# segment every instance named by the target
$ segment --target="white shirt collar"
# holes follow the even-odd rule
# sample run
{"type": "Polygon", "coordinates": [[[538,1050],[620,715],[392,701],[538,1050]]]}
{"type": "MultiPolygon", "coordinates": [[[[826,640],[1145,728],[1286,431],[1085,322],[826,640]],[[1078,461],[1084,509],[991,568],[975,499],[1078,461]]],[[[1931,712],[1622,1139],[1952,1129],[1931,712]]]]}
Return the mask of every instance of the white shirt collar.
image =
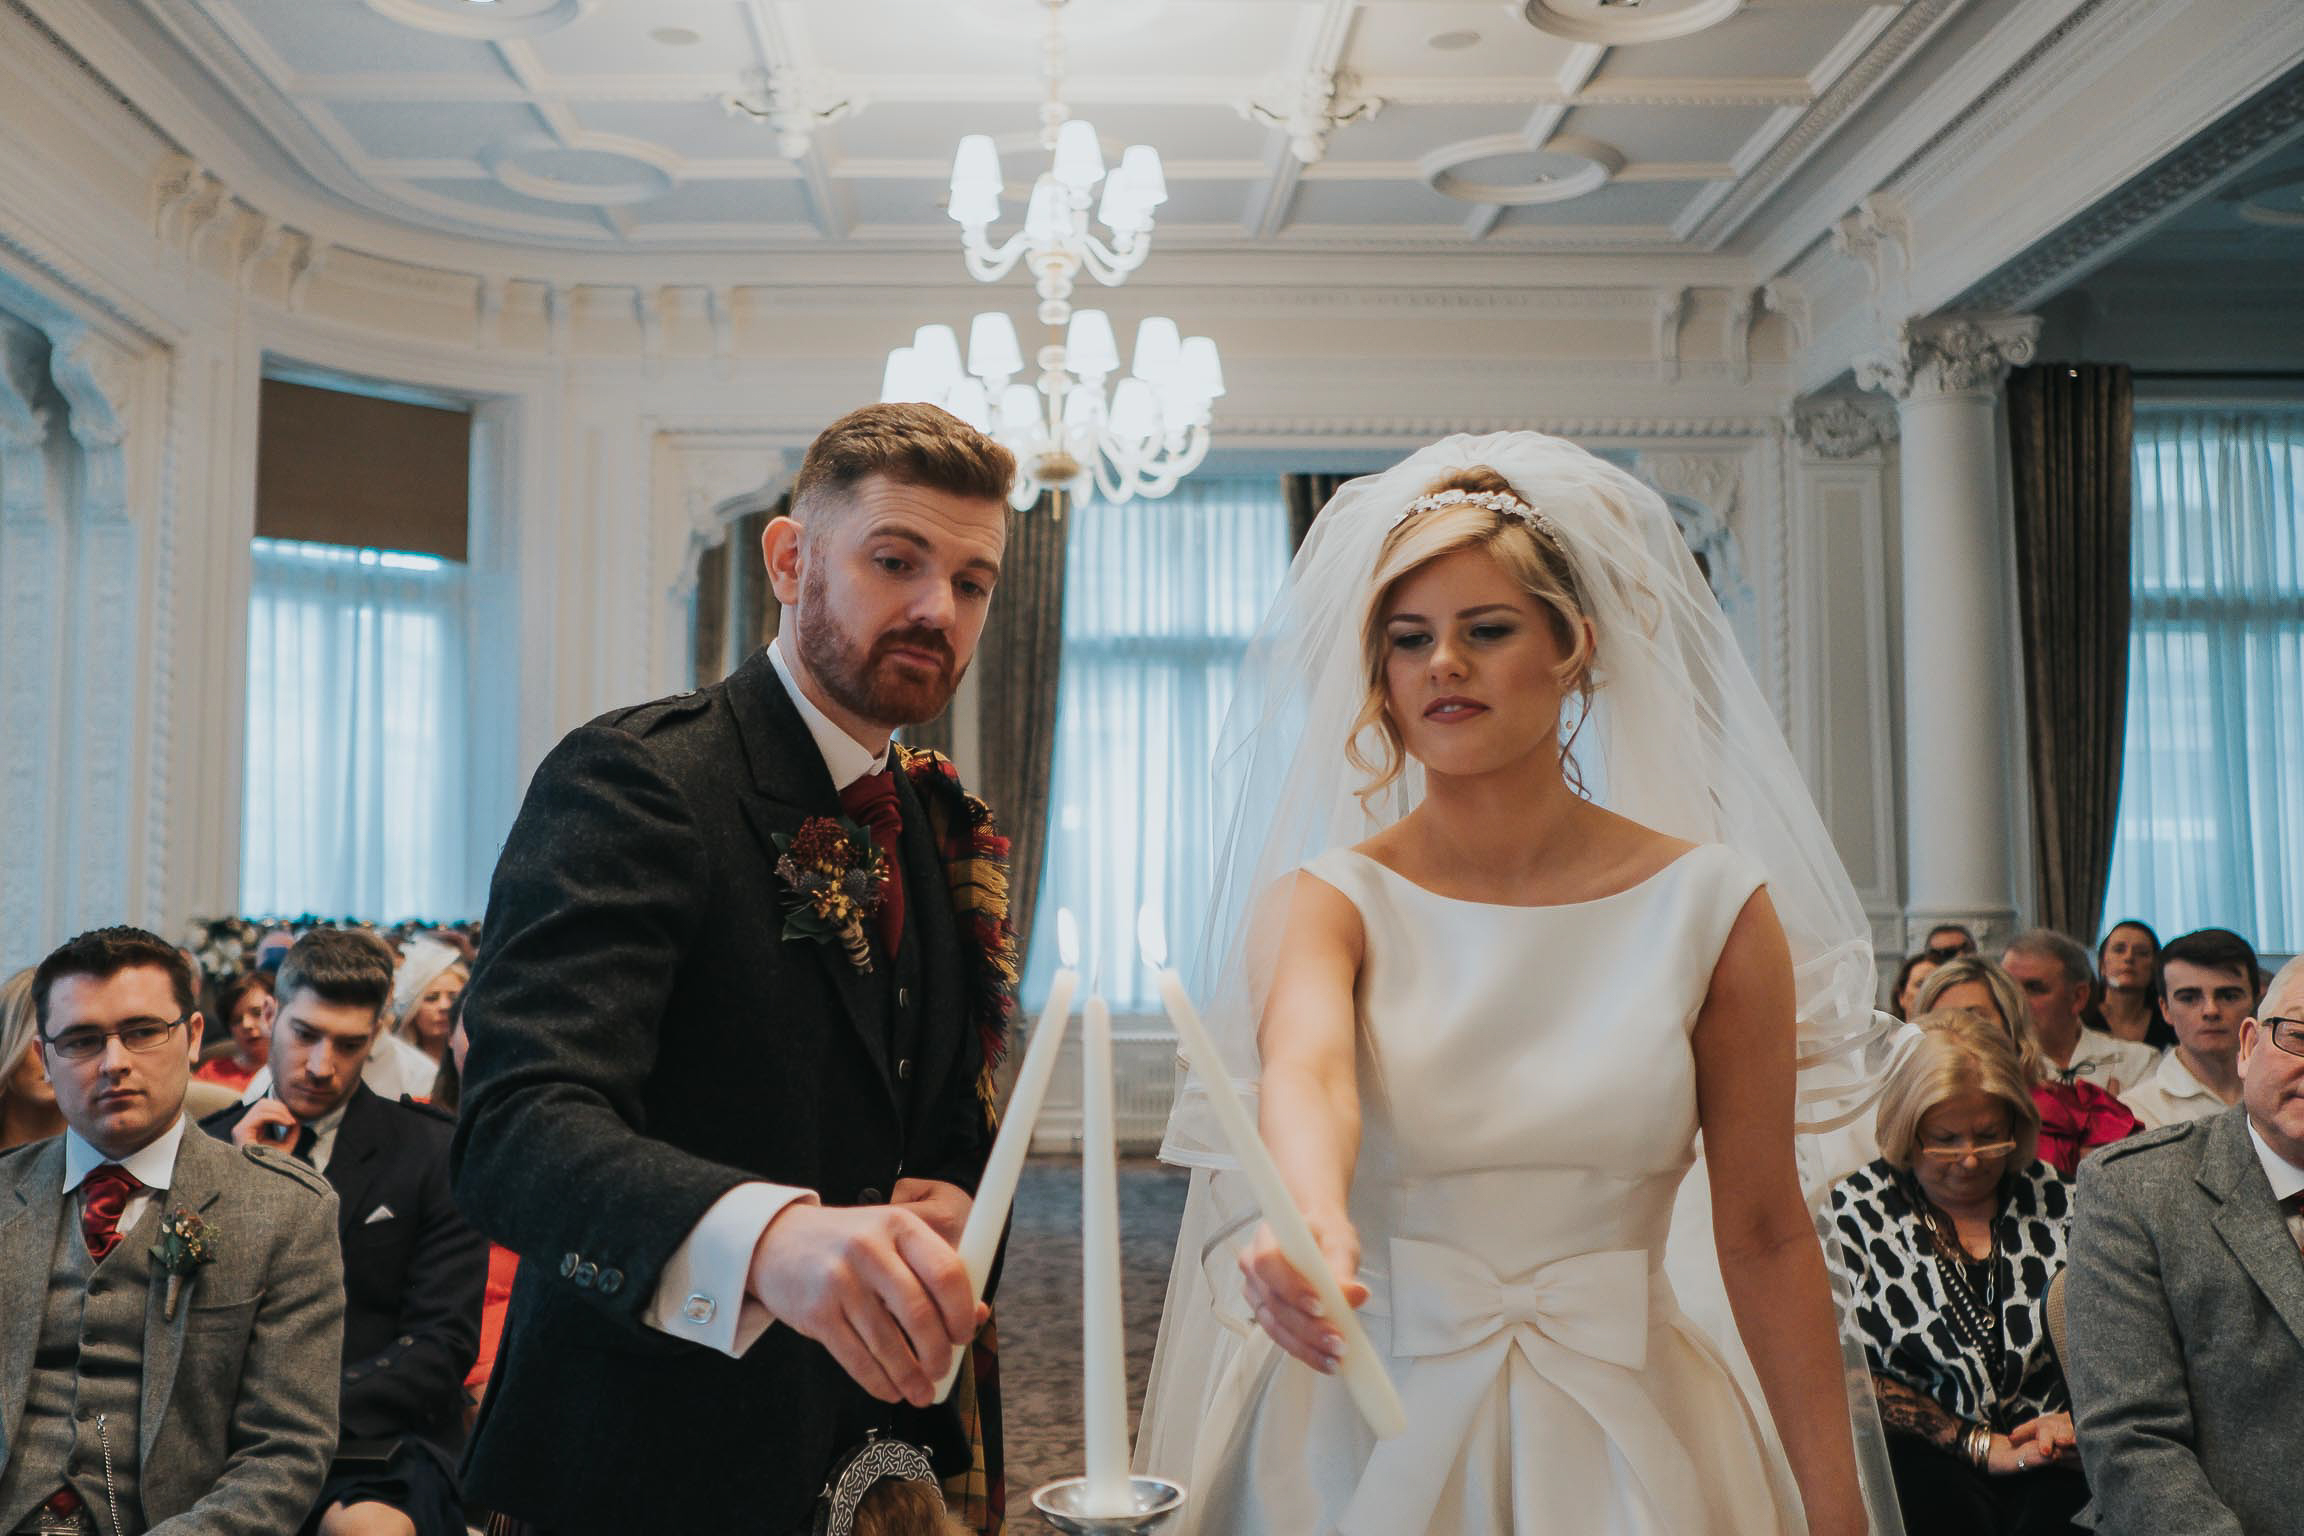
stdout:
{"type": "MultiPolygon", "coordinates": [[[[165,1191],[171,1186],[174,1169],[186,1124],[181,1109],[169,1128],[118,1164],[141,1184],[152,1191],[165,1191]]],[[[94,1169],[112,1160],[69,1127],[64,1134],[65,1162],[63,1192],[67,1195],[75,1191],[94,1169]]]]}
{"type": "Polygon", "coordinates": [[[2277,1200],[2284,1202],[2304,1191],[2304,1169],[2289,1162],[2271,1148],[2252,1120],[2249,1124],[2249,1134],[2277,1200]]]}
{"type": "Polygon", "coordinates": [[[2212,1091],[2185,1063],[2177,1049],[2169,1048],[2163,1055],[2155,1074],[2155,1085],[2165,1094],[2173,1098],[2190,1098],[2210,1095],[2212,1091]]]}
{"type": "Polygon", "coordinates": [[[880,772],[886,767],[889,753],[885,745],[876,755],[831,719],[808,696],[798,682],[784,651],[782,632],[768,647],[771,664],[807,727],[836,788],[843,790],[863,777],[880,772]]]}

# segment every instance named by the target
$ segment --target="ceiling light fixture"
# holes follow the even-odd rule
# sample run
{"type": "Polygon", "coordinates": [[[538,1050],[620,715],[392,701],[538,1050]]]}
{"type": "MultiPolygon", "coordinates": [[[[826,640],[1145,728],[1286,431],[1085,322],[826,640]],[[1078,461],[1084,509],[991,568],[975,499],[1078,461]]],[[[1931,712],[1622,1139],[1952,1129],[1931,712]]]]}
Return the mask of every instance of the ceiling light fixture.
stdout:
{"type": "Polygon", "coordinates": [[[952,327],[926,324],[887,358],[881,399],[935,403],[994,436],[1016,454],[1021,471],[1011,501],[1021,511],[1046,491],[1076,494],[1092,484],[1109,502],[1164,496],[1206,458],[1212,403],[1226,392],[1215,342],[1206,336],[1184,337],[1170,318],[1149,317],[1138,327],[1130,371],[1105,391],[1122,365],[1110,319],[1103,309],[1074,309],[1071,296],[1082,271],[1108,287],[1121,284],[1147,259],[1155,210],[1168,196],[1159,154],[1151,145],[1128,145],[1116,167],[1107,167],[1096,131],[1063,104],[1062,0],[1043,0],[1050,10],[1041,142],[1052,161],[1033,183],[1021,229],[996,247],[988,236],[1006,186],[991,136],[966,135],[955,156],[947,214],[962,226],[965,267],[979,282],[998,283],[1021,264],[1032,274],[1039,301],[1035,314],[1050,338],[1035,354],[1037,384],[1018,382],[1025,361],[1015,326],[1004,312],[979,313],[971,324],[965,365],[952,327]],[[1101,182],[1094,218],[1109,234],[1109,241],[1093,231],[1089,208],[1101,182]]]}

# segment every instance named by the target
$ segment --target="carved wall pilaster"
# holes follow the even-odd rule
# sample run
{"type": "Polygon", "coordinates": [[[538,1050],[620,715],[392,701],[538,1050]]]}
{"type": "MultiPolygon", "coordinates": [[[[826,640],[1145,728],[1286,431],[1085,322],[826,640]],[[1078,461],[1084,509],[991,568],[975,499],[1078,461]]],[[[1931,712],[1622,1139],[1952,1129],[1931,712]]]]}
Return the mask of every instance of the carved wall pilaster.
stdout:
{"type": "Polygon", "coordinates": [[[1897,424],[1891,409],[1857,399],[1837,397],[1804,404],[1794,414],[1794,434],[1810,456],[1828,460],[1847,460],[1878,452],[1897,439],[1897,424]]]}

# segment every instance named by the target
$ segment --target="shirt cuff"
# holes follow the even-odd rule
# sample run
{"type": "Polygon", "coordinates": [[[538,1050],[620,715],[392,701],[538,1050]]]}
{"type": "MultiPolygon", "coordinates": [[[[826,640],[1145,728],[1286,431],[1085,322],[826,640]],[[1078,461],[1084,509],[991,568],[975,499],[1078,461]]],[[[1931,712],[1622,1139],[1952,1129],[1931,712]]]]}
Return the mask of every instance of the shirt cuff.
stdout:
{"type": "Polygon", "coordinates": [[[667,1261],[643,1319],[649,1327],[740,1359],[776,1319],[748,1293],[749,1265],[762,1233],[789,1204],[819,1204],[815,1191],[763,1182],[746,1182],[725,1192],[707,1211],[667,1261]]]}

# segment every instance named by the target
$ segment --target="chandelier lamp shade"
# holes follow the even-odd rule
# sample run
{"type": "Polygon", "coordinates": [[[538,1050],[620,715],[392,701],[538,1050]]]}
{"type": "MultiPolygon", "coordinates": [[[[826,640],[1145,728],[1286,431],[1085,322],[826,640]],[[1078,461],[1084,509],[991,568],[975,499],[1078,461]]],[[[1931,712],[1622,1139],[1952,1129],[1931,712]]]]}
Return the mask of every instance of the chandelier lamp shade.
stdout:
{"type": "Polygon", "coordinates": [[[1038,383],[1020,382],[1024,361],[1015,327],[1006,313],[990,310],[973,318],[965,359],[952,326],[927,324],[888,356],[880,397],[885,401],[921,401],[938,405],[1006,445],[1018,458],[1020,473],[1011,499],[1019,511],[1032,505],[1044,489],[1079,494],[1091,485],[1108,502],[1164,496],[1205,459],[1210,443],[1211,407],[1225,391],[1218,349],[1209,336],[1181,337],[1173,319],[1151,316],[1140,323],[1125,376],[1110,317],[1100,309],[1075,310],[1037,357],[1038,383]]]}
{"type": "Polygon", "coordinates": [[[997,283],[1022,266],[1039,296],[1035,316],[1047,338],[1030,360],[1038,374],[1029,380],[1017,328],[1003,311],[979,313],[970,325],[965,359],[952,326],[926,324],[887,357],[881,399],[934,403],[993,436],[1018,456],[1020,474],[1011,501],[1021,511],[1050,489],[1076,495],[1092,486],[1109,502],[1165,495],[1205,459],[1210,443],[1211,407],[1225,390],[1216,344],[1207,336],[1182,337],[1174,321],[1157,316],[1141,321],[1126,374],[1111,319],[1104,310],[1073,308],[1075,285],[1083,271],[1104,286],[1119,286],[1146,262],[1156,210],[1168,197],[1161,159],[1152,145],[1129,145],[1110,167],[1094,126],[1071,115],[1062,98],[1061,0],[1045,0],[1051,13],[1047,57],[1048,97],[1041,110],[1041,149],[1050,157],[1025,202],[1022,227],[996,246],[989,230],[1000,218],[1006,186],[998,147],[989,135],[965,135],[954,157],[948,213],[961,227],[965,269],[979,282],[997,283]]]}

